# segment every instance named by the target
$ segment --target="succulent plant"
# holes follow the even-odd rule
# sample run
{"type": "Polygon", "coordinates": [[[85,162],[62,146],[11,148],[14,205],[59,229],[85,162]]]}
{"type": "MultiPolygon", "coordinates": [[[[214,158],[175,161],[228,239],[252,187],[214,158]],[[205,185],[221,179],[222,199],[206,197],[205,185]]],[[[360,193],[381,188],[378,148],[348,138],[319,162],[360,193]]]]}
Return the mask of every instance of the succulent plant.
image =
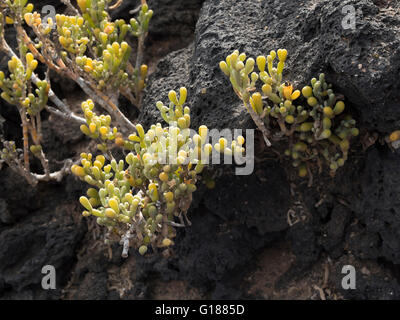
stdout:
{"type": "Polygon", "coordinates": [[[255,60],[236,50],[224,60],[220,62],[220,68],[229,79],[235,92],[243,102],[256,124],[263,134],[267,145],[271,145],[271,141],[285,141],[287,145],[284,154],[291,159],[294,167],[298,168],[299,176],[304,177],[310,173],[310,164],[314,161],[319,164],[319,158],[324,160],[333,175],[339,167],[343,166],[348,157],[351,138],[359,134],[359,130],[355,127],[356,121],[349,115],[344,114],[345,105],[340,96],[335,94],[331,86],[326,82],[324,74],[320,74],[319,78],[313,78],[309,86],[305,86],[301,91],[296,89],[288,82],[283,82],[283,73],[288,53],[286,49],[279,49],[276,53],[273,49],[267,57],[259,56],[255,60]],[[254,70],[257,65],[258,72],[254,70]]]}
{"type": "MultiPolygon", "coordinates": [[[[75,16],[57,15],[56,20],[58,40],[65,51],[62,51],[62,57],[65,63],[70,59],[74,59],[78,67],[92,78],[96,82],[98,90],[109,89],[117,89],[123,87],[127,87],[138,94],[144,87],[147,74],[147,65],[139,65],[136,70],[128,63],[132,52],[132,47],[124,40],[129,33],[137,37],[142,37],[147,33],[149,22],[153,14],[146,4],[142,6],[138,19],[132,18],[128,24],[122,18],[113,22],[110,20],[106,10],[106,5],[111,1],[90,1],[77,1],[83,16],[75,16]],[[94,53],[94,57],[85,56],[89,47],[94,53]]],[[[26,13],[24,17],[28,24],[32,26],[35,14],[30,13],[26,13]]]]}
{"type": "MultiPolygon", "coordinates": [[[[104,155],[81,154],[81,165],[72,165],[71,172],[90,185],[86,195],[79,199],[85,209],[83,216],[96,216],[98,224],[108,227],[110,239],[120,239],[124,247],[123,256],[127,255],[129,245],[136,247],[141,254],[145,254],[150,246],[155,250],[159,248],[167,248],[172,245],[176,232],[175,227],[181,227],[190,224],[187,214],[200,175],[206,165],[214,147],[207,142],[209,129],[204,125],[199,128],[197,134],[191,135],[190,128],[190,108],[185,105],[187,94],[186,88],[180,88],[179,95],[174,91],[170,91],[168,107],[161,102],[156,104],[163,118],[168,125],[164,128],[161,123],[154,124],[146,132],[141,124],[136,124],[136,131],[124,139],[115,128],[110,128],[110,118],[102,115],[98,116],[93,112],[94,104],[90,99],[82,104],[87,121],[82,130],[86,134],[95,139],[100,139],[105,143],[98,146],[103,153],[109,151],[106,141],[114,142],[128,152],[125,158],[118,161],[111,157],[108,162],[104,155]]],[[[244,138],[240,136],[232,145],[236,147],[231,149],[224,145],[223,137],[215,147],[219,152],[232,152],[243,153],[244,138]]]]}
{"type": "Polygon", "coordinates": [[[16,152],[15,146],[14,142],[3,142],[4,149],[0,151],[0,158],[16,171],[25,176],[29,183],[34,184],[36,183],[34,176],[30,174],[29,157],[29,150],[31,150],[34,156],[40,159],[47,169],[47,163],[45,164],[44,154],[41,145],[42,136],[41,129],[41,112],[47,104],[50,87],[49,83],[45,80],[36,79],[35,87],[31,84],[31,80],[33,73],[38,66],[38,62],[33,55],[24,44],[20,44],[20,53],[24,60],[20,60],[17,56],[13,56],[8,62],[8,67],[9,75],[7,78],[3,71],[0,71],[0,82],[1,98],[17,108],[22,122],[23,146],[23,165],[20,159],[20,152],[16,152]],[[29,135],[33,143],[29,149],[29,135]],[[15,151],[10,152],[11,149],[15,151]]]}
{"type": "MultiPolygon", "coordinates": [[[[60,179],[65,172],[65,169],[51,173],[41,145],[42,136],[41,113],[44,109],[57,117],[80,123],[83,132],[93,138],[99,138],[99,147],[105,150],[108,141],[113,140],[120,141],[120,133],[114,128],[110,128],[111,114],[124,132],[135,130],[135,125],[118,109],[118,99],[120,94],[124,95],[133,105],[140,109],[141,93],[145,86],[148,68],[143,62],[144,42],[153,13],[149,8],[145,0],[141,1],[137,18],[132,18],[128,23],[121,19],[113,21],[108,11],[122,4],[122,0],[112,4],[112,0],[77,0],[77,7],[73,6],[69,0],[63,0],[73,15],[57,14],[54,21],[51,17],[43,21],[40,13],[34,11],[34,6],[26,0],[5,0],[0,2],[0,49],[9,56],[8,71],[0,71],[0,88],[1,98],[17,107],[21,118],[23,135],[23,164],[20,158],[21,152],[9,152],[9,142],[3,147],[7,151],[3,158],[11,168],[24,176],[30,184],[35,185],[41,180],[60,179]],[[76,82],[86,94],[98,103],[110,115],[100,117],[94,116],[88,107],[83,110],[84,118],[74,113],[65,101],[61,100],[50,88],[50,70],[76,82]],[[8,44],[4,36],[6,24],[12,25],[16,30],[18,46],[17,54],[8,44]],[[40,159],[45,174],[36,174],[30,171],[30,155],[40,159]],[[39,64],[47,69],[45,80],[41,80],[35,71],[39,64]],[[129,35],[138,38],[135,55],[130,44],[126,40],[129,35]],[[49,99],[53,105],[48,105],[49,99]],[[27,33],[29,27],[32,32],[27,33]],[[135,61],[132,65],[132,57],[135,61]]],[[[72,161],[67,158],[66,163],[72,161]]]]}
{"type": "Polygon", "coordinates": [[[36,82],[37,89],[33,90],[28,84],[31,79],[32,73],[36,68],[38,64],[38,60],[35,60],[32,53],[28,52],[25,56],[24,62],[14,56],[11,60],[8,61],[9,77],[6,79],[4,72],[0,70],[0,89],[2,90],[1,97],[10,104],[14,105],[26,111],[30,116],[34,116],[40,113],[44,108],[48,100],[48,92],[50,87],[46,80],[36,82]]]}

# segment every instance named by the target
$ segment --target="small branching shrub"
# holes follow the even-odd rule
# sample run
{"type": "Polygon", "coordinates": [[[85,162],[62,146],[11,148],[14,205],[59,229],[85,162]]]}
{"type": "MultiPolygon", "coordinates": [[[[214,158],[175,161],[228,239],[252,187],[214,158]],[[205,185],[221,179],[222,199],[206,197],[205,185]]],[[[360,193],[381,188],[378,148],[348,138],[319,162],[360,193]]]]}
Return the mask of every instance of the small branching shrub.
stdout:
{"type": "MultiPolygon", "coordinates": [[[[110,116],[95,115],[93,101],[89,100],[82,104],[87,123],[81,130],[90,137],[101,141],[97,147],[106,154],[110,154],[112,146],[116,144],[128,152],[124,160],[117,161],[112,157],[109,163],[103,155],[95,157],[90,154],[81,154],[81,165],[73,165],[72,172],[92,187],[87,190],[87,196],[80,197],[80,202],[85,208],[83,216],[97,216],[97,223],[108,228],[108,240],[120,240],[123,245],[123,256],[126,256],[130,245],[139,249],[140,254],[146,254],[150,245],[155,252],[159,248],[165,248],[168,253],[168,247],[172,245],[176,232],[175,227],[183,227],[190,224],[187,214],[200,174],[209,161],[213,148],[208,142],[208,128],[204,125],[199,128],[197,134],[191,135],[190,128],[190,108],[186,106],[187,89],[181,87],[179,97],[174,90],[169,93],[169,106],[157,101],[157,107],[168,126],[164,127],[159,123],[153,124],[146,133],[141,124],[136,124],[136,132],[125,139],[120,135],[117,128],[110,128],[110,116]]],[[[228,147],[226,138],[221,138],[214,148],[219,152],[230,154],[243,154],[244,137],[240,136],[228,147]]]]}
{"type": "MultiPolygon", "coordinates": [[[[107,128],[110,124],[111,114],[124,133],[133,131],[136,126],[118,109],[118,97],[123,94],[135,107],[140,108],[142,91],[145,86],[148,68],[142,63],[144,42],[153,13],[149,8],[145,0],[141,0],[137,18],[132,18],[128,23],[121,19],[111,20],[109,12],[119,6],[122,0],[112,4],[113,0],[77,0],[77,7],[73,6],[69,0],[62,0],[72,15],[56,14],[54,21],[51,17],[46,21],[42,21],[42,17],[27,0],[0,0],[0,50],[9,55],[8,70],[0,71],[0,86],[1,98],[17,108],[20,115],[22,125],[23,149],[16,147],[19,143],[7,141],[1,136],[3,147],[0,153],[1,158],[0,163],[5,162],[15,171],[24,176],[30,184],[34,185],[43,180],[60,180],[70,167],[72,160],[67,159],[63,168],[56,172],[50,172],[48,161],[42,147],[42,127],[41,112],[46,110],[56,117],[82,124],[81,130],[86,134],[85,128],[86,119],[74,113],[66,102],[57,97],[51,88],[50,71],[77,83],[86,95],[100,105],[109,115],[101,119],[107,128]],[[10,47],[3,34],[11,27],[15,29],[18,44],[16,50],[10,47]],[[31,173],[30,159],[32,155],[40,160],[44,174],[31,173]],[[135,55],[127,40],[128,36],[136,38],[137,42],[135,55]],[[35,73],[39,63],[41,72],[35,73]]],[[[102,135],[109,137],[113,132],[102,135]]]]}
{"type": "Polygon", "coordinates": [[[283,81],[282,75],[284,70],[287,52],[284,48],[277,51],[271,51],[267,57],[259,56],[256,60],[247,57],[244,53],[240,54],[237,50],[227,57],[225,61],[220,61],[220,68],[229,78],[235,92],[243,102],[245,107],[262,133],[267,146],[271,146],[271,141],[285,141],[286,145],[285,155],[291,159],[293,166],[297,168],[300,176],[304,177],[311,173],[310,164],[314,162],[318,165],[320,173],[322,169],[322,159],[326,163],[332,175],[336,172],[338,168],[343,166],[348,157],[351,138],[359,134],[355,121],[350,115],[344,114],[345,106],[341,96],[334,93],[331,86],[325,80],[324,74],[320,74],[319,78],[313,78],[309,86],[305,86],[302,90],[295,90],[292,84],[283,81]],[[257,64],[258,72],[254,70],[257,64]],[[274,64],[277,57],[278,63],[274,64]],[[304,99],[299,99],[302,95],[304,99]]]}
{"type": "Polygon", "coordinates": [[[41,16],[27,0],[1,0],[0,5],[0,49],[9,56],[8,69],[0,72],[1,98],[17,108],[21,118],[23,135],[23,150],[19,149],[14,141],[1,140],[3,144],[0,163],[5,162],[13,169],[25,177],[30,184],[34,185],[43,180],[59,180],[69,171],[90,185],[85,196],[80,197],[80,203],[85,207],[84,216],[96,216],[98,224],[108,228],[107,241],[119,240],[123,245],[123,256],[127,256],[130,245],[136,247],[143,256],[151,246],[154,252],[159,248],[167,248],[163,251],[168,253],[176,233],[176,228],[191,225],[187,215],[200,174],[208,163],[213,150],[232,156],[244,153],[244,139],[241,135],[229,145],[227,139],[221,137],[214,147],[208,142],[208,128],[202,125],[196,134],[190,134],[190,108],[185,105],[187,94],[186,88],[180,88],[179,96],[174,90],[169,93],[169,105],[157,102],[157,107],[167,125],[155,124],[146,132],[140,123],[135,125],[118,109],[118,97],[123,94],[135,107],[140,108],[142,91],[145,85],[148,69],[142,62],[144,42],[153,12],[143,0],[135,12],[139,12],[137,19],[133,18],[128,23],[121,19],[112,22],[109,12],[123,2],[119,0],[112,5],[110,0],[77,0],[77,8],[68,0],[61,0],[74,15],[56,15],[55,20],[42,21],[41,16]],[[42,137],[41,114],[44,110],[59,118],[78,123],[82,132],[97,142],[97,148],[101,154],[95,156],[88,152],[81,154],[80,165],[68,158],[60,171],[50,172],[48,161],[42,147],[42,137]],[[89,99],[82,103],[83,116],[73,113],[70,107],[51,90],[50,70],[77,83],[89,99]],[[15,28],[18,42],[17,53],[9,45],[4,36],[7,24],[15,28]],[[39,175],[30,171],[30,155],[39,159],[45,173],[39,175]],[[126,40],[129,35],[137,38],[136,55],[132,54],[133,48],[126,40]],[[117,161],[112,152],[118,147],[124,151],[125,159],[117,161]],[[94,109],[95,103],[108,113],[98,115],[94,109]],[[133,57],[136,63],[131,63],[133,57]]]}

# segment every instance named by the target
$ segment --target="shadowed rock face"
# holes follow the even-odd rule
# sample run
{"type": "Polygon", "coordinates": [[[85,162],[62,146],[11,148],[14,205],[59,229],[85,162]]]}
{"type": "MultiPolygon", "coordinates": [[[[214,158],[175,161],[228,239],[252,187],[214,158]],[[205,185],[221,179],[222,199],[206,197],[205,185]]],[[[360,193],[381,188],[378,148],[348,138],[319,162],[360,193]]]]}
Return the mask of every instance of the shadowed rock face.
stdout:
{"type": "MultiPolygon", "coordinates": [[[[216,187],[211,191],[200,185],[189,213],[193,225],[178,232],[173,256],[167,260],[158,255],[143,257],[132,251],[127,261],[120,258],[121,247],[112,246],[113,259],[105,259],[106,247],[94,247],[87,229],[87,220],[78,219],[80,209],[77,199],[86,187],[70,176],[59,184],[41,184],[34,190],[7,168],[0,171],[0,298],[59,298],[69,279],[72,288],[66,298],[96,299],[119,298],[110,285],[113,269],[123,270],[119,276],[134,283],[124,298],[151,298],[153,280],[183,280],[200,289],[206,298],[246,298],[242,280],[254,266],[254,262],[260,250],[280,240],[290,241],[296,262],[282,278],[281,286],[307,273],[310,267],[322,257],[328,256],[335,261],[331,286],[341,292],[341,266],[350,263],[361,269],[367,258],[378,270],[374,275],[358,277],[357,292],[342,292],[345,298],[366,299],[370,298],[399,299],[400,290],[397,279],[400,247],[400,154],[380,145],[363,151],[357,140],[349,160],[333,179],[325,176],[315,177],[313,187],[308,188],[304,182],[292,178],[286,164],[273,159],[256,162],[254,174],[247,176],[235,176],[232,166],[213,167],[207,174],[216,174],[216,187]],[[52,263],[58,271],[59,291],[43,292],[40,287],[41,266],[52,263]],[[304,218],[290,228],[287,222],[287,211],[300,199],[304,218]]],[[[154,103],[159,100],[166,102],[169,90],[185,86],[189,89],[188,104],[192,109],[192,129],[204,123],[210,128],[256,128],[232,90],[229,82],[219,69],[218,63],[235,49],[246,52],[248,56],[266,55],[272,49],[287,48],[289,53],[285,77],[300,88],[320,72],[324,72],[336,91],[346,95],[346,104],[357,121],[362,133],[376,131],[382,136],[400,127],[400,31],[399,3],[395,1],[283,0],[208,0],[204,1],[148,0],[149,6],[155,11],[147,45],[150,56],[155,60],[168,53],[157,65],[148,82],[139,121],[147,126],[161,120],[154,103]],[[356,7],[356,30],[344,30],[341,24],[344,17],[342,7],[350,4],[356,7]]],[[[71,155],[78,154],[76,146],[85,139],[66,130],[54,131],[50,125],[45,147],[54,154],[71,155]]],[[[7,120],[14,120],[4,128],[18,135],[18,122],[10,108],[1,105],[0,113],[7,120]]],[[[112,14],[128,20],[128,11],[135,8],[138,2],[128,2],[112,14]]],[[[261,147],[255,151],[260,160],[265,154],[261,147]]]]}

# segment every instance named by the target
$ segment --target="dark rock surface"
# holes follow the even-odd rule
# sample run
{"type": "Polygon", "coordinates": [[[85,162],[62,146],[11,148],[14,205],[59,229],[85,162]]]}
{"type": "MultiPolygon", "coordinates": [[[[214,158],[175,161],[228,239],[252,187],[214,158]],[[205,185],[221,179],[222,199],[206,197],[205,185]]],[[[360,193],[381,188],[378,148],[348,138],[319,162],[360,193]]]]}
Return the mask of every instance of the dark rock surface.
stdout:
{"type": "MultiPolygon", "coordinates": [[[[43,299],[60,297],[62,288],[68,281],[71,268],[75,262],[75,252],[86,231],[86,227],[77,213],[78,205],[72,200],[75,193],[71,193],[65,197],[65,186],[54,186],[45,190],[40,190],[30,198],[26,197],[33,191],[21,189],[20,196],[25,195],[25,199],[19,199],[19,208],[26,207],[25,216],[12,224],[0,227],[0,241],[1,245],[0,252],[0,282],[5,283],[0,294],[6,299],[43,299]],[[57,289],[48,291],[41,289],[42,273],[42,268],[46,265],[53,265],[56,270],[57,289]]],[[[10,213],[14,219],[18,219],[18,215],[14,216],[12,206],[16,204],[14,199],[6,198],[11,204],[9,208],[10,213]]],[[[4,174],[1,178],[5,180],[4,174]]]]}
{"type": "MultiPolygon", "coordinates": [[[[358,141],[348,162],[335,178],[317,177],[311,189],[303,182],[292,179],[289,170],[278,159],[256,162],[254,174],[247,176],[234,176],[232,167],[211,168],[209,175],[217,173],[216,188],[210,191],[201,184],[189,213],[193,226],[178,232],[173,256],[167,260],[159,256],[142,257],[131,250],[129,259],[120,259],[121,248],[117,245],[108,248],[101,243],[101,234],[90,219],[80,219],[79,196],[85,187],[71,176],[59,184],[41,184],[34,190],[7,168],[0,170],[0,299],[20,298],[31,299],[49,298],[84,299],[137,299],[153,297],[152,287],[155,281],[184,280],[201,291],[204,298],[247,298],[242,279],[253,269],[253,262],[261,250],[283,240],[289,241],[297,261],[282,278],[281,287],[293,279],[303,277],[322,256],[333,260],[330,285],[345,299],[399,299],[400,227],[400,155],[379,144],[364,151],[358,141]],[[41,291],[41,267],[48,263],[57,268],[57,290],[52,292],[41,291]],[[358,273],[357,290],[348,292],[341,287],[341,269],[344,264],[354,265],[358,273]],[[300,202],[300,220],[292,226],[288,226],[287,213],[296,201],[300,202]]],[[[362,132],[378,131],[381,137],[400,127],[400,31],[399,3],[394,1],[351,0],[341,1],[214,0],[196,1],[148,0],[155,13],[146,48],[153,62],[170,53],[159,61],[148,82],[139,121],[147,125],[160,120],[155,104],[159,100],[166,102],[169,90],[185,86],[189,89],[188,103],[192,109],[192,128],[205,124],[211,128],[256,128],[233,92],[229,83],[217,64],[236,48],[253,57],[285,46],[289,52],[286,78],[300,87],[320,72],[324,72],[336,90],[347,97],[346,103],[357,120],[362,132]],[[355,31],[342,29],[343,5],[353,4],[357,11],[355,31]]],[[[45,142],[53,157],[59,160],[80,153],[84,139],[67,128],[61,131],[46,121],[44,125],[50,130],[45,142]]],[[[4,129],[10,139],[19,137],[18,116],[2,102],[0,113],[7,120],[4,129]]],[[[113,14],[127,19],[127,11],[135,8],[138,1],[129,2],[113,14]]],[[[259,147],[255,155],[261,159],[266,153],[259,147]]]]}
{"type": "Polygon", "coordinates": [[[400,196],[400,176],[399,172],[400,162],[400,152],[393,153],[385,149],[374,148],[367,154],[365,168],[362,173],[361,188],[361,194],[355,214],[363,228],[362,232],[360,232],[361,239],[353,241],[354,250],[358,251],[361,257],[366,254],[370,259],[383,258],[395,264],[400,264],[400,196]],[[369,241],[370,250],[362,250],[367,245],[364,241],[369,241]],[[361,236],[367,236],[367,240],[361,236]]]}
{"type": "Polygon", "coordinates": [[[398,282],[389,271],[384,269],[376,263],[371,261],[363,262],[350,255],[344,255],[334,263],[332,268],[333,272],[332,283],[338,290],[344,299],[353,299],[362,300],[366,299],[377,300],[390,300],[394,299],[398,300],[400,296],[400,287],[398,282]],[[342,289],[342,280],[345,275],[350,274],[347,272],[342,273],[342,268],[347,265],[351,265],[355,267],[356,289],[342,289]]]}

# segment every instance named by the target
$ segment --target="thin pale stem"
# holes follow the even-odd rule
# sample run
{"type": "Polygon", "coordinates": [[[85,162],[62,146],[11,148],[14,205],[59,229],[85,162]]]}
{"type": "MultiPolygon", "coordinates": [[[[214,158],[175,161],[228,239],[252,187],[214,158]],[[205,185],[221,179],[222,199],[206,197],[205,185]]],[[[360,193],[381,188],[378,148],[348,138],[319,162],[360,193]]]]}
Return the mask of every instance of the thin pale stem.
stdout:
{"type": "Polygon", "coordinates": [[[123,2],[123,0],[117,0],[117,2],[113,5],[108,8],[111,10],[113,10],[118,8],[123,2]]]}
{"type": "Polygon", "coordinates": [[[37,157],[40,161],[44,171],[44,175],[49,181],[50,179],[50,171],[48,161],[44,153],[42,149],[38,154],[37,157]]]}
{"type": "Polygon", "coordinates": [[[65,4],[70,10],[74,12],[74,14],[78,15],[79,17],[80,15],[80,14],[78,10],[71,4],[70,0],[61,0],[61,2],[65,4]]]}
{"type": "Polygon", "coordinates": [[[28,121],[26,117],[25,110],[21,108],[20,107],[19,111],[22,123],[23,143],[24,163],[25,169],[30,172],[29,153],[29,142],[28,125],[28,121]]]}
{"type": "Polygon", "coordinates": [[[243,101],[246,108],[253,120],[261,132],[263,136],[265,142],[268,147],[272,146],[271,145],[271,143],[268,138],[269,134],[268,130],[265,126],[264,122],[262,120],[256,113],[252,108],[252,107],[247,104],[247,103],[243,101]]]}
{"type": "Polygon", "coordinates": [[[45,108],[49,112],[68,121],[71,120],[81,124],[86,124],[86,120],[83,118],[78,116],[71,112],[72,113],[65,113],[57,109],[47,105],[45,108]]]}
{"type": "MultiPolygon", "coordinates": [[[[50,89],[48,93],[49,98],[60,110],[52,108],[51,112],[56,114],[68,120],[72,120],[78,123],[83,124],[87,121],[83,118],[78,116],[71,112],[70,108],[50,89]]],[[[18,58],[18,57],[5,41],[4,38],[0,47],[10,58],[14,56],[18,58]]],[[[38,81],[40,81],[39,77],[34,73],[32,73],[31,79],[33,83],[37,84],[38,81]]]]}
{"type": "Polygon", "coordinates": [[[129,131],[135,131],[135,127],[131,121],[122,113],[112,100],[100,91],[95,88],[91,88],[86,84],[84,79],[76,75],[71,72],[67,71],[67,73],[83,90],[87,95],[91,97],[100,105],[112,115],[114,115],[118,123],[129,131]]]}
{"type": "Polygon", "coordinates": [[[31,173],[32,177],[38,181],[47,181],[54,180],[58,182],[60,182],[64,176],[65,174],[69,173],[70,169],[71,166],[73,162],[71,159],[67,159],[64,164],[63,168],[60,170],[52,173],[44,174],[39,174],[31,173]]]}
{"type": "Polygon", "coordinates": [[[65,66],[61,59],[57,60],[58,65],[55,65],[51,60],[44,57],[38,51],[34,46],[33,43],[22,27],[17,25],[18,34],[20,34],[22,39],[36,57],[44,64],[61,75],[67,76],[78,84],[87,95],[91,97],[106,110],[111,114],[114,115],[118,123],[129,131],[135,130],[134,125],[130,121],[109,98],[105,95],[93,85],[89,84],[90,85],[86,84],[85,80],[78,75],[73,72],[65,66]]]}

